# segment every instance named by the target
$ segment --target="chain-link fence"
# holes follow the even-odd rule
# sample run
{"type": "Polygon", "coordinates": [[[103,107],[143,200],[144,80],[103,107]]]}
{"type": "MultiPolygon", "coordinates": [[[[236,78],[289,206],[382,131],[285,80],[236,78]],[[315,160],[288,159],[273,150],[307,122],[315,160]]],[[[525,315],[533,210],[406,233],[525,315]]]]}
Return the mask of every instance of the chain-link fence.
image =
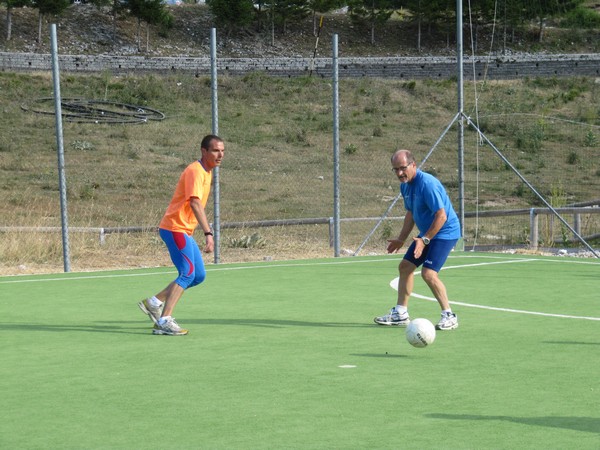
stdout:
{"type": "MultiPolygon", "coordinates": [[[[226,155],[220,172],[221,262],[332,256],[333,177],[332,94],[329,80],[308,78],[282,79],[255,74],[241,78],[219,79],[219,129],[226,142],[226,155]]],[[[73,270],[170,265],[167,254],[155,230],[182,168],[199,156],[199,141],[210,129],[208,80],[182,76],[111,79],[107,76],[66,81],[62,95],[73,97],[83,89],[90,98],[106,90],[123,103],[135,104],[135,99],[167,114],[164,121],[139,125],[65,124],[66,166],[69,206],[70,241],[73,270]]],[[[343,255],[354,253],[398,194],[399,183],[391,170],[390,157],[396,148],[412,149],[417,159],[423,158],[455,115],[456,103],[453,82],[356,79],[340,81],[340,140],[341,246],[343,255]]],[[[565,88],[558,81],[552,91],[534,92],[527,80],[499,83],[504,98],[496,91],[483,112],[471,118],[519,172],[554,208],[597,204],[600,190],[598,86],[591,80],[577,81],[587,101],[563,99],[547,115],[549,95],[558,95],[565,88]]],[[[62,257],[54,139],[51,120],[19,109],[19,101],[27,92],[23,91],[7,104],[0,155],[2,159],[4,204],[0,235],[3,272],[61,271],[62,257]]],[[[533,234],[531,208],[544,206],[520,179],[471,128],[465,128],[465,247],[530,247],[533,234]]],[[[422,168],[441,178],[458,210],[458,165],[456,125],[452,127],[422,168]]],[[[538,246],[583,248],[559,220],[540,213],[536,222],[538,246]]],[[[404,212],[401,200],[361,250],[361,255],[385,252],[386,239],[398,234],[404,212]]],[[[569,211],[564,217],[597,247],[600,215],[569,211]]],[[[4,88],[17,81],[3,77],[4,88]]],[[[212,206],[209,201],[208,214],[212,219],[212,206]]]]}
{"type": "Polygon", "coordinates": [[[600,126],[537,114],[510,114],[482,117],[479,127],[509,163],[503,161],[487,144],[479,145],[475,133],[470,133],[471,149],[465,159],[465,183],[468,211],[472,212],[472,219],[465,223],[465,241],[472,244],[564,248],[582,248],[582,244],[567,226],[552,214],[546,214],[548,205],[555,209],[574,231],[582,237],[597,242],[600,219],[597,213],[600,202],[600,174],[598,162],[599,150],[597,140],[600,135],[600,126]],[[493,210],[507,215],[492,215],[493,210]]]}

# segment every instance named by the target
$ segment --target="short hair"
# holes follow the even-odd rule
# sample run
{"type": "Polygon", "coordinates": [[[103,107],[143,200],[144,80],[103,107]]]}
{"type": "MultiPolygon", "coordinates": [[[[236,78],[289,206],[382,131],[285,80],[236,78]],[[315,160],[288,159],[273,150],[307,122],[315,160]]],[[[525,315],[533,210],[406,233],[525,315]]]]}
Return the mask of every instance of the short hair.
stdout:
{"type": "Polygon", "coordinates": [[[392,163],[393,161],[400,153],[404,153],[406,157],[406,160],[408,164],[413,164],[411,163],[415,162],[414,157],[411,151],[402,149],[400,149],[395,151],[391,158],[392,163]]]}
{"type": "Polygon", "coordinates": [[[218,142],[223,142],[222,138],[216,135],[211,134],[204,137],[201,142],[201,148],[208,149],[213,140],[217,141],[218,142]]]}

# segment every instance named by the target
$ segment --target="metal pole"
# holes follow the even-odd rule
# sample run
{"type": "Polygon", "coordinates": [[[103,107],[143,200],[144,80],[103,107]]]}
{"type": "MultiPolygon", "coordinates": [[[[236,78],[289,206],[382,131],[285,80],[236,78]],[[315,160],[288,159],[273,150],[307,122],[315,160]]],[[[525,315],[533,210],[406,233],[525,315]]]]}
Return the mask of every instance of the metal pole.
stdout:
{"type": "Polygon", "coordinates": [[[333,176],[334,188],[334,257],[340,257],[340,186],[339,153],[339,85],[338,62],[338,35],[334,33],[332,42],[333,52],[333,60],[332,64],[333,74],[333,156],[334,172],[333,176]]]}
{"type": "MultiPolygon", "coordinates": [[[[457,32],[457,68],[458,84],[457,88],[458,106],[458,112],[459,116],[458,121],[458,183],[459,187],[458,198],[458,213],[462,239],[464,236],[464,146],[464,110],[463,77],[463,21],[462,0],[456,0],[457,32]]],[[[464,241],[461,239],[457,247],[460,251],[464,249],[464,241]]]]}
{"type": "MultiPolygon", "coordinates": [[[[210,49],[211,59],[211,93],[212,115],[212,134],[218,135],[218,109],[217,86],[217,67],[216,44],[216,28],[211,28],[211,45],[210,49]]],[[[215,244],[214,251],[214,263],[217,264],[220,262],[220,190],[219,167],[213,168],[213,191],[214,213],[214,219],[213,228],[215,244]]]]}
{"type": "Polygon", "coordinates": [[[51,42],[51,50],[55,113],[56,133],[58,162],[59,184],[62,230],[63,255],[64,269],[65,272],[71,272],[70,259],[68,225],[65,169],[64,154],[62,116],[58,56],[56,24],[50,24],[51,42]]]}

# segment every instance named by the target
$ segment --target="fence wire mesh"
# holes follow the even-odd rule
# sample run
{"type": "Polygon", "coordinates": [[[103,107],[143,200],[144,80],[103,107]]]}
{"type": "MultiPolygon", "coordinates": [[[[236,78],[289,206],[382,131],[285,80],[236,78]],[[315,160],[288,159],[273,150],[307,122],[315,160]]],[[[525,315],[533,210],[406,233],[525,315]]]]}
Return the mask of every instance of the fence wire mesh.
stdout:
{"type": "MultiPolygon", "coordinates": [[[[327,79],[274,79],[258,74],[241,79],[227,78],[220,79],[220,130],[226,142],[226,155],[220,174],[221,262],[287,259],[333,256],[331,219],[333,215],[333,161],[331,87],[327,79]],[[257,226],[256,222],[267,222],[269,226],[257,226]]],[[[65,124],[65,134],[70,226],[80,228],[71,233],[72,270],[170,265],[169,258],[155,230],[182,168],[199,156],[198,142],[210,127],[210,118],[196,112],[168,111],[164,121],[136,126],[114,126],[87,124],[65,124]],[[127,233],[110,232],[110,227],[133,228],[127,233]]],[[[410,148],[418,159],[423,158],[456,113],[452,82],[358,79],[340,82],[340,142],[341,244],[343,256],[353,254],[399,192],[399,184],[391,170],[390,157],[395,148],[410,148]]],[[[517,111],[528,107],[522,82],[499,83],[499,89],[514,89],[514,105],[506,102],[472,118],[491,141],[553,207],[590,206],[590,213],[565,213],[566,218],[597,247],[600,221],[597,209],[600,187],[598,111],[589,109],[569,118],[517,111]]],[[[5,205],[0,234],[0,270],[8,274],[62,270],[62,257],[55,153],[50,119],[19,112],[17,107],[7,105],[7,119],[2,126],[2,164],[5,205]],[[10,129],[21,121],[31,133],[18,136],[10,129]]],[[[543,206],[518,178],[471,129],[465,128],[465,220],[464,239],[466,248],[530,248],[532,235],[530,209],[543,206]],[[521,214],[501,214],[517,210],[521,214]]],[[[117,80],[124,92],[129,84],[137,86],[137,96],[157,100],[153,107],[159,109],[165,92],[180,102],[189,101],[201,106],[209,94],[207,81],[176,77],[117,80]]],[[[451,129],[422,168],[441,179],[458,209],[458,162],[456,128],[451,129]]],[[[559,221],[543,213],[539,216],[538,247],[583,249],[559,221]]],[[[385,252],[386,240],[399,232],[404,211],[401,200],[360,251],[362,255],[385,252]]],[[[600,88],[589,80],[590,97],[598,98],[600,88]]],[[[133,105],[132,97],[118,99],[133,105]]],[[[493,97],[487,101],[493,105],[501,102],[493,97]]],[[[209,201],[208,214],[212,220],[212,205],[209,201]]]]}

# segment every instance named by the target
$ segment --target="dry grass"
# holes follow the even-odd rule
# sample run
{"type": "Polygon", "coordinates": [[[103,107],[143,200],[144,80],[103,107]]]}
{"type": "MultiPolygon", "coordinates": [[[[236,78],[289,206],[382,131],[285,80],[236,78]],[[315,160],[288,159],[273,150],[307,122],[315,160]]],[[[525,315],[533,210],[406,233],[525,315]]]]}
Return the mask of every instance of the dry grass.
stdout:
{"type": "MultiPolygon", "coordinates": [[[[65,75],[61,81],[62,97],[106,99],[158,109],[167,114],[167,120],[140,125],[64,124],[64,141],[70,227],[156,226],[169,201],[174,184],[184,166],[199,156],[198,142],[211,129],[209,80],[185,76],[112,77],[105,74],[98,76],[65,75]]],[[[333,216],[331,89],[329,80],[307,78],[276,79],[256,74],[240,78],[219,79],[219,131],[226,141],[226,155],[221,174],[221,222],[333,216]]],[[[558,197],[569,203],[597,198],[600,187],[598,160],[600,84],[591,79],[525,80],[490,83],[479,87],[480,126],[503,153],[547,198],[558,197]]],[[[422,158],[455,114],[455,86],[451,81],[341,80],[340,91],[341,217],[380,217],[399,190],[389,167],[389,154],[398,147],[411,148],[422,158]]],[[[60,226],[56,145],[53,118],[22,110],[20,106],[50,95],[52,83],[47,73],[34,75],[1,73],[0,94],[4,120],[0,124],[0,196],[0,226],[60,226]]],[[[540,205],[488,146],[478,146],[475,134],[467,131],[465,142],[466,210],[520,208],[540,205]]],[[[250,230],[228,230],[223,233],[221,261],[276,259],[331,255],[327,225],[250,230]],[[258,231],[265,240],[265,247],[245,249],[228,246],[228,241],[258,231]]],[[[91,235],[72,235],[73,270],[107,267],[137,267],[169,264],[164,250],[156,235],[111,235],[103,246],[91,235]]],[[[60,236],[1,233],[0,238],[0,271],[17,273],[24,264],[29,270],[62,269],[60,236]]],[[[444,182],[455,201],[457,197],[456,133],[452,129],[424,167],[444,182]]],[[[464,236],[468,241],[478,235],[478,242],[524,242],[529,223],[481,222],[477,232],[469,222],[464,236]]],[[[342,226],[342,247],[355,250],[373,226],[373,222],[353,222],[342,226]]],[[[380,229],[362,253],[384,251],[385,240],[380,229]]],[[[591,219],[585,232],[598,233],[597,220],[591,219]]],[[[474,118],[473,99],[466,98],[466,112],[474,118]]],[[[393,215],[402,215],[401,204],[393,215]]]]}

